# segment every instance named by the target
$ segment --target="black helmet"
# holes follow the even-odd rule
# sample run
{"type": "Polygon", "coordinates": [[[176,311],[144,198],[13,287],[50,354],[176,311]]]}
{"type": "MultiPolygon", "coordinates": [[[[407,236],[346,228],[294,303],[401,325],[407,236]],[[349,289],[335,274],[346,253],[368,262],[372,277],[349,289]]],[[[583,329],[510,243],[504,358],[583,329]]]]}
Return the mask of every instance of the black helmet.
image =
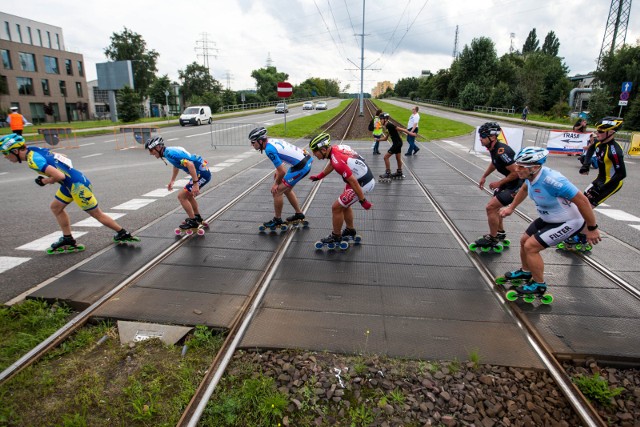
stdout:
{"type": "Polygon", "coordinates": [[[387,119],[387,121],[390,117],[389,113],[384,112],[380,114],[379,118],[382,119],[387,119]]]}
{"type": "Polygon", "coordinates": [[[595,125],[596,129],[603,132],[610,131],[617,131],[621,127],[623,123],[623,119],[616,117],[608,116],[599,120],[595,125]]]}
{"type": "Polygon", "coordinates": [[[478,128],[478,133],[481,138],[486,138],[492,135],[496,136],[500,134],[501,130],[501,128],[499,124],[495,122],[487,122],[482,125],[478,128]]]}
{"type": "Polygon", "coordinates": [[[249,134],[248,139],[250,140],[251,144],[262,139],[266,138],[267,132],[266,128],[262,127],[260,127],[253,129],[249,134]]]}
{"type": "Polygon", "coordinates": [[[146,141],[145,145],[145,149],[150,150],[151,150],[157,146],[163,147],[164,146],[164,142],[162,137],[161,136],[157,136],[151,138],[146,141]]]}
{"type": "Polygon", "coordinates": [[[310,149],[315,152],[316,151],[323,147],[328,147],[331,143],[331,138],[329,134],[325,133],[320,133],[320,134],[311,139],[309,145],[310,149]]]}

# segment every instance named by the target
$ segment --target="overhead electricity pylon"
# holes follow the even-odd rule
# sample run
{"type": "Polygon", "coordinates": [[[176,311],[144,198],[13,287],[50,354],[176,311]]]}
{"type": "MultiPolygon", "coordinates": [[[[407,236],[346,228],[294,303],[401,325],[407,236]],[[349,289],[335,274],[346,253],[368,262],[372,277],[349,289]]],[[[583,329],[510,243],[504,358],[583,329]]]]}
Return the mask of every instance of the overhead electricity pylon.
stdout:
{"type": "Polygon", "coordinates": [[[625,42],[631,6],[632,0],[612,0],[602,43],[600,54],[598,60],[598,69],[601,65],[601,61],[605,57],[624,46],[625,42]]]}

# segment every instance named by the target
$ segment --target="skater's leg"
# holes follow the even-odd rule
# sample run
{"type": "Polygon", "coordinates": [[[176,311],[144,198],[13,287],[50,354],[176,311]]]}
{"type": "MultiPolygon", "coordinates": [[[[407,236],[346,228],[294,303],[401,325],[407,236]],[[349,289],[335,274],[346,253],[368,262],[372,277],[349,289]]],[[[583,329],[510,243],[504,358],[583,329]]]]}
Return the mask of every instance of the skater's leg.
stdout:
{"type": "Polygon", "coordinates": [[[273,192],[274,207],[274,211],[276,219],[277,218],[281,218],[282,214],[283,206],[283,197],[282,193],[278,192],[274,193],[273,192]]]}
{"type": "Polygon", "coordinates": [[[346,208],[343,207],[338,201],[334,201],[332,208],[332,217],[333,233],[336,235],[341,235],[342,229],[342,225],[344,222],[345,216],[345,212],[346,208]]]}
{"type": "Polygon", "coordinates": [[[531,272],[533,281],[540,283],[544,283],[544,262],[540,252],[546,248],[540,244],[535,237],[530,237],[524,242],[523,249],[526,260],[526,267],[523,261],[523,268],[531,272]]]}
{"type": "Polygon", "coordinates": [[[355,229],[354,224],[354,218],[353,209],[349,206],[343,210],[344,221],[347,228],[351,229],[355,229]]]}
{"type": "Polygon", "coordinates": [[[55,199],[51,202],[50,208],[56,219],[64,235],[71,235],[71,230],[70,219],[68,215],[65,210],[67,204],[63,203],[57,199],[55,199]]]}
{"type": "Polygon", "coordinates": [[[385,152],[384,160],[385,166],[385,170],[390,170],[390,160],[389,160],[392,155],[388,151],[386,154],[385,152]]]}
{"type": "Polygon", "coordinates": [[[197,202],[195,198],[190,192],[185,190],[181,190],[178,195],[178,199],[181,205],[185,211],[189,218],[194,218],[195,214],[195,211],[199,211],[197,202]]]}
{"type": "Polygon", "coordinates": [[[108,227],[117,232],[123,229],[114,219],[102,212],[100,208],[98,207],[86,211],[86,213],[93,217],[102,224],[108,227]]]}
{"type": "Polygon", "coordinates": [[[292,187],[285,187],[284,194],[293,208],[296,213],[302,213],[297,197],[292,187]]]}
{"type": "Polygon", "coordinates": [[[402,154],[401,152],[396,154],[395,155],[397,163],[397,168],[398,170],[402,170],[403,168],[402,158],[402,154]]]}
{"type": "Polygon", "coordinates": [[[502,225],[502,218],[499,213],[499,211],[503,206],[501,202],[495,197],[492,197],[489,202],[486,206],[486,210],[489,228],[489,232],[491,236],[496,236],[498,230],[503,230],[502,225]]]}

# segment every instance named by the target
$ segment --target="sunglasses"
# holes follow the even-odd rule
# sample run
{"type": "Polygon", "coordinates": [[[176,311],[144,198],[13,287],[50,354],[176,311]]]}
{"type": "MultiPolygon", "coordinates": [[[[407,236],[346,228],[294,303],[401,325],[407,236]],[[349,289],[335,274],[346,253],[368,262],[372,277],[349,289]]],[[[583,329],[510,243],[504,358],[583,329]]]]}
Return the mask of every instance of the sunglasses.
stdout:
{"type": "Polygon", "coordinates": [[[608,131],[600,130],[595,131],[598,133],[605,133],[608,131]]]}

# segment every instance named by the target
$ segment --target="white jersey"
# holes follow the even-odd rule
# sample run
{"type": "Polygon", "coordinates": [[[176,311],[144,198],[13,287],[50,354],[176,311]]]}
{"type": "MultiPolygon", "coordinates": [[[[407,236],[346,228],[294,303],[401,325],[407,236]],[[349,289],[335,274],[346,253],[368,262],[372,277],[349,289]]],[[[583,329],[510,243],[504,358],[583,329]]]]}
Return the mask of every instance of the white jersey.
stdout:
{"type": "Polygon", "coordinates": [[[533,181],[525,180],[525,184],[528,188],[528,195],[534,202],[541,219],[548,223],[562,223],[582,217],[576,205],[570,201],[574,197],[579,193],[578,188],[559,172],[543,166],[540,172],[533,181]]]}

